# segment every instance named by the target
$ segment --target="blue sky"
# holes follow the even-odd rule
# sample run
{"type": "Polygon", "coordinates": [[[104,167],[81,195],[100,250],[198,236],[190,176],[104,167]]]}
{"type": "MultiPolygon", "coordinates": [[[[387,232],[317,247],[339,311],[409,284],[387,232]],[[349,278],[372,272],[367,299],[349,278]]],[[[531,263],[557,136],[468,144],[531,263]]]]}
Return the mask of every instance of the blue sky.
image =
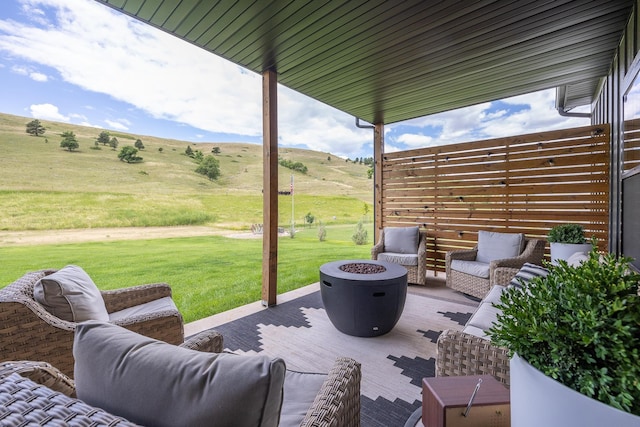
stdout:
{"type": "MultiPolygon", "coordinates": [[[[0,10],[0,112],[132,133],[142,136],[149,135],[195,142],[242,142],[261,143],[261,80],[259,76],[180,40],[125,16],[91,0],[3,0],[0,10]]],[[[554,89],[486,103],[386,126],[385,151],[394,151],[586,125],[589,119],[563,118],[554,110],[555,93],[554,89]]],[[[372,155],[372,132],[355,127],[353,117],[281,86],[279,92],[279,120],[280,146],[307,148],[352,158],[372,155]]]]}

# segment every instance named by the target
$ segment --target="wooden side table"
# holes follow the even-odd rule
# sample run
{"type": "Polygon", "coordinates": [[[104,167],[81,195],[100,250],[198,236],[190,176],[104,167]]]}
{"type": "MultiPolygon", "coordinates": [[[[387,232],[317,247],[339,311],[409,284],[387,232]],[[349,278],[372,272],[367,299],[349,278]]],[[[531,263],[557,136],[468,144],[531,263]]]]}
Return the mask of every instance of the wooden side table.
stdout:
{"type": "Polygon", "coordinates": [[[445,377],[423,378],[423,387],[422,422],[425,427],[466,427],[477,426],[510,427],[510,414],[509,391],[505,386],[490,375],[476,376],[445,377]],[[481,384],[476,392],[471,406],[465,417],[464,414],[475,389],[481,379],[481,384]]]}

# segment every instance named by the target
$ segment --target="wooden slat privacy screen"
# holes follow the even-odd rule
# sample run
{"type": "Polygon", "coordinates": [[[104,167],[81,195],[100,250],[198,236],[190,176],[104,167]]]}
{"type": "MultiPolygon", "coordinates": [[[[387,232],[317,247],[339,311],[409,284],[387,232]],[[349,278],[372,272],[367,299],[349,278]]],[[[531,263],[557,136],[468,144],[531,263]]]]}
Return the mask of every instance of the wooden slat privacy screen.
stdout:
{"type": "Polygon", "coordinates": [[[427,251],[428,270],[444,272],[444,257],[448,250],[474,247],[478,230],[525,233],[529,237],[545,238],[548,231],[554,224],[579,223],[584,225],[588,237],[595,236],[602,251],[607,248],[609,219],[609,198],[610,128],[608,124],[578,128],[390,153],[384,153],[382,165],[383,183],[380,211],[382,226],[402,226],[419,225],[428,232],[427,251]]]}
{"type": "Polygon", "coordinates": [[[624,122],[624,160],[623,167],[625,172],[630,170],[640,165],[640,119],[634,119],[632,120],[628,120],[624,122]]]}

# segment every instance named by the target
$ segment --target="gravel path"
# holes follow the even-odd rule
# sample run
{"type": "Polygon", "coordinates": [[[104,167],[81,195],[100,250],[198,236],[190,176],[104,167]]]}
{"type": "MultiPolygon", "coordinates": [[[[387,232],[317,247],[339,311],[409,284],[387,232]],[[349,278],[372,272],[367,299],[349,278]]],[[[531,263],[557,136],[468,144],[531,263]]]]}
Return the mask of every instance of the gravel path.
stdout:
{"type": "Polygon", "coordinates": [[[178,227],[138,227],[116,228],[73,229],[57,230],[17,231],[0,231],[0,245],[4,246],[21,245],[34,245],[87,242],[96,241],[109,241],[151,239],[179,237],[188,237],[218,235],[235,238],[261,238],[261,235],[257,235],[250,232],[241,232],[230,230],[219,229],[203,226],[180,226],[178,227]]]}

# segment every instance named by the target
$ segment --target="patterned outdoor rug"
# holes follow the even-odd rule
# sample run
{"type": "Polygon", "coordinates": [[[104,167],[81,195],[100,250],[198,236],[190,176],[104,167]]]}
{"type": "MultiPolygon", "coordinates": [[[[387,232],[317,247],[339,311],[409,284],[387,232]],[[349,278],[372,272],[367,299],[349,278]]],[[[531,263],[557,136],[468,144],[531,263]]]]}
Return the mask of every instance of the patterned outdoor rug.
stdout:
{"type": "Polygon", "coordinates": [[[382,426],[386,427],[403,426],[413,411],[421,405],[421,378],[434,376],[437,338],[444,329],[461,329],[475,308],[472,300],[467,305],[408,293],[403,313],[395,328],[387,334],[372,338],[352,337],[339,332],[330,322],[323,307],[320,292],[316,291],[310,294],[225,324],[214,328],[223,334],[226,349],[238,353],[261,353],[284,359],[289,369],[310,372],[328,372],[337,356],[350,356],[362,364],[361,403],[361,425],[365,427],[382,426]]]}

